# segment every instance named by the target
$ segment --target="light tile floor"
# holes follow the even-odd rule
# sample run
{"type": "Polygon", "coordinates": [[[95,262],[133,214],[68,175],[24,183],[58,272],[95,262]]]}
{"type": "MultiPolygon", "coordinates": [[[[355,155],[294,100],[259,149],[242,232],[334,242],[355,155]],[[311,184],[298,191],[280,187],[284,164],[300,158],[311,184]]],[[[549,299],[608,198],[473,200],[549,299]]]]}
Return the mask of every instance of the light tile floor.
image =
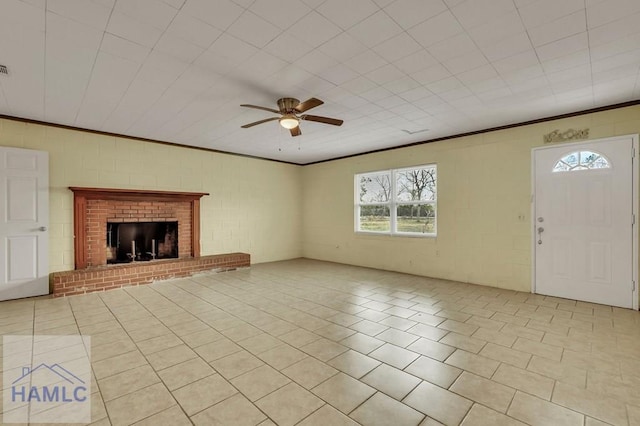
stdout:
{"type": "Polygon", "coordinates": [[[219,424],[238,425],[439,425],[640,425],[640,313],[624,309],[389,272],[301,259],[254,266],[249,270],[203,275],[121,290],[57,299],[34,299],[0,303],[0,334],[91,334],[94,379],[93,414],[94,424],[203,425],[219,424]]]}

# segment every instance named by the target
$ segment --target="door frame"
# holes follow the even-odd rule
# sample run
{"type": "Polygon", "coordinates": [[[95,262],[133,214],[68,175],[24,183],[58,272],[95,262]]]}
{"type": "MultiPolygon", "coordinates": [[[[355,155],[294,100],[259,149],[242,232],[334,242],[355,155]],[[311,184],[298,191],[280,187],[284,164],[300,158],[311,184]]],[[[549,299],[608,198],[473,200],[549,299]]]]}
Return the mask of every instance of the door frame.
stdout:
{"type": "Polygon", "coordinates": [[[532,148],[531,163],[531,180],[532,184],[531,201],[531,251],[532,255],[531,286],[531,293],[535,294],[536,286],[536,201],[535,197],[536,191],[536,168],[535,155],[536,151],[565,147],[568,149],[583,147],[588,148],[590,144],[631,138],[632,142],[632,216],[633,220],[632,229],[632,279],[634,287],[632,293],[632,310],[639,310],[638,284],[638,272],[640,261],[638,254],[639,238],[638,227],[638,223],[640,219],[639,212],[639,163],[638,159],[639,151],[639,134],[620,135],[619,136],[568,143],[555,144],[537,147],[532,148]]]}

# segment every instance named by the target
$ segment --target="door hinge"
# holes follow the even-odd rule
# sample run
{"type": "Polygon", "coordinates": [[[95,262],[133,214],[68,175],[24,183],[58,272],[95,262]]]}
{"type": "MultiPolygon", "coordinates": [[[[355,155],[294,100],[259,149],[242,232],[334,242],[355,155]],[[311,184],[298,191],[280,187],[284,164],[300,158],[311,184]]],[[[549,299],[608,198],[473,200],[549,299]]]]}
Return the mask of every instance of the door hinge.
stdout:
{"type": "Polygon", "coordinates": [[[635,225],[636,223],[636,215],[634,214],[632,214],[632,225],[635,225]]]}
{"type": "Polygon", "coordinates": [[[635,291],[636,289],[636,282],[634,281],[632,281],[632,291],[635,291]]]}
{"type": "Polygon", "coordinates": [[[635,158],[636,154],[636,152],[635,147],[632,147],[632,158],[635,158]]]}

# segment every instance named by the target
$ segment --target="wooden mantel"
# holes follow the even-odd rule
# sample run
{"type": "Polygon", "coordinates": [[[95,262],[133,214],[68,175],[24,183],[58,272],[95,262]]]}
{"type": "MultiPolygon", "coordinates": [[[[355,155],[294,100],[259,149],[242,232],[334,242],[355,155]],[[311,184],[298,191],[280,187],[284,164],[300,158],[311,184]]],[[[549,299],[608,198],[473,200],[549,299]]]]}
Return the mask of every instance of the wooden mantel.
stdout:
{"type": "Polygon", "coordinates": [[[107,200],[139,202],[143,201],[187,202],[191,203],[191,220],[192,224],[191,237],[192,257],[196,258],[200,257],[200,198],[208,193],[161,191],[134,189],[95,188],[79,187],[68,187],[74,194],[74,249],[75,269],[83,269],[87,267],[87,200],[107,200]]]}

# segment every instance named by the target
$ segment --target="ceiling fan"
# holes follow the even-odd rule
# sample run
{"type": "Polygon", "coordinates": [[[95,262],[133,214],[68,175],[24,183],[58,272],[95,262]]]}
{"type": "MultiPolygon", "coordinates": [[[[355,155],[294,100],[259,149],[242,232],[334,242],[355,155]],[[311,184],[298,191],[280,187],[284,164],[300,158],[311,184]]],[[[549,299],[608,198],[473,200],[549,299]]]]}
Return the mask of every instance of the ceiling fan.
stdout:
{"type": "Polygon", "coordinates": [[[338,126],[343,125],[343,120],[307,114],[301,114],[307,111],[323,104],[324,102],[316,98],[311,98],[301,103],[298,99],[292,98],[282,98],[277,101],[278,110],[260,106],[245,104],[240,105],[243,107],[258,109],[280,114],[280,117],[274,117],[258,121],[241,126],[243,128],[249,128],[266,122],[278,120],[281,126],[289,130],[293,137],[301,135],[299,124],[301,120],[311,121],[338,126]]]}

